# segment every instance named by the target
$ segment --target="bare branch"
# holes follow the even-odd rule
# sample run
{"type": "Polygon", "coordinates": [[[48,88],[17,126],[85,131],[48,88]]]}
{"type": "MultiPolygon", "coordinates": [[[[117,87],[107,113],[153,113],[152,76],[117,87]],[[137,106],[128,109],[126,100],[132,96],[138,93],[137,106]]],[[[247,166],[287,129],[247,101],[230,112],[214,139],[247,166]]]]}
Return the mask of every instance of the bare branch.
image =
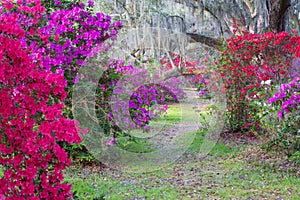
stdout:
{"type": "Polygon", "coordinates": [[[163,80],[166,80],[171,78],[178,77],[182,76],[182,74],[179,70],[178,72],[178,69],[171,69],[173,70],[169,70],[164,73],[162,77],[163,77],[163,80]]]}
{"type": "Polygon", "coordinates": [[[222,44],[222,40],[217,38],[214,38],[199,34],[191,33],[185,33],[189,36],[190,36],[193,41],[191,41],[191,42],[195,41],[193,42],[198,42],[206,45],[210,47],[212,47],[216,49],[219,49],[222,44]]]}

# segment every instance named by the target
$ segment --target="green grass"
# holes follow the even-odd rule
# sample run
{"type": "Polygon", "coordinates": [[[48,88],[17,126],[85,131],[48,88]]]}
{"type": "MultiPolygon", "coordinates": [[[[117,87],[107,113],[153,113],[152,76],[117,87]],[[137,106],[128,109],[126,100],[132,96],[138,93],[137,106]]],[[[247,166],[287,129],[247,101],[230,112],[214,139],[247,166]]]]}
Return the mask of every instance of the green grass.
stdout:
{"type": "MultiPolygon", "coordinates": [[[[197,157],[200,152],[206,130],[202,129],[197,132],[194,139],[185,156],[190,157],[189,159],[185,158],[172,165],[167,166],[160,170],[149,173],[144,173],[130,174],[109,170],[100,175],[98,172],[92,172],[88,175],[81,177],[83,169],[77,169],[74,166],[66,171],[66,179],[73,184],[73,189],[77,191],[81,199],[91,199],[97,196],[97,192],[105,194],[107,199],[132,199],[136,198],[157,199],[197,199],[201,198],[206,199],[244,199],[248,198],[259,199],[265,198],[270,199],[282,198],[287,199],[297,199],[300,193],[300,189],[295,186],[300,185],[300,180],[292,175],[279,173],[267,168],[264,164],[252,166],[245,161],[238,159],[238,155],[242,155],[242,150],[237,148],[231,148],[222,143],[216,143],[205,159],[198,159],[197,157]]],[[[151,123],[156,126],[173,126],[180,122],[192,122],[197,120],[194,109],[187,105],[174,104],[169,106],[168,114],[159,120],[151,123]]],[[[148,145],[146,141],[141,140],[134,144],[127,145],[126,149],[133,152],[147,152],[148,145]]],[[[208,121],[210,115],[204,114],[208,121]]],[[[200,119],[200,124],[205,122],[200,119]]]]}
{"type": "Polygon", "coordinates": [[[206,199],[218,198],[225,199],[234,199],[232,198],[244,199],[248,198],[259,199],[265,198],[270,199],[282,198],[287,199],[298,199],[300,190],[296,185],[300,185],[300,180],[292,175],[277,172],[262,165],[253,166],[237,157],[241,152],[236,149],[230,148],[222,144],[216,144],[209,156],[203,160],[197,160],[197,152],[201,143],[201,131],[189,150],[189,154],[196,160],[191,159],[187,161],[177,163],[165,167],[161,170],[149,173],[144,173],[130,174],[109,170],[102,174],[95,172],[91,172],[87,175],[83,174],[84,169],[77,168],[73,166],[66,171],[66,177],[68,181],[73,184],[73,189],[77,191],[81,199],[91,199],[97,196],[97,193],[104,193],[107,199],[131,199],[136,198],[159,199],[199,199],[200,197],[206,199]]]}
{"type": "Polygon", "coordinates": [[[249,197],[259,199],[265,198],[270,199],[282,198],[287,199],[299,199],[300,189],[296,186],[300,184],[300,179],[295,177],[291,174],[278,173],[269,168],[263,168],[263,165],[261,165],[254,167],[246,163],[236,159],[230,158],[223,162],[221,166],[224,170],[223,173],[222,184],[231,187],[225,187],[219,188],[214,191],[216,196],[221,197],[231,198],[238,197],[249,197]]]}
{"type": "MultiPolygon", "coordinates": [[[[73,185],[73,191],[76,191],[79,199],[84,199],[91,200],[104,195],[106,199],[110,199],[115,200],[140,198],[153,199],[223,199],[245,199],[249,198],[256,199],[276,199],[280,198],[287,199],[299,199],[300,189],[300,179],[292,174],[288,174],[273,170],[263,163],[258,163],[254,166],[240,159],[241,152],[234,148],[230,148],[222,144],[216,144],[206,159],[197,160],[197,154],[203,141],[202,136],[206,131],[203,130],[198,132],[194,142],[189,149],[189,153],[193,158],[187,160],[179,161],[173,165],[167,166],[161,170],[149,173],[128,174],[112,170],[105,170],[102,174],[98,171],[78,166],[71,166],[64,172],[65,176],[65,180],[73,185]]],[[[4,175],[0,166],[0,177],[4,175]]]]}
{"type": "Polygon", "coordinates": [[[97,197],[101,195],[101,194],[105,194],[107,199],[111,199],[118,200],[137,197],[151,199],[151,198],[160,199],[167,199],[177,197],[177,193],[170,184],[165,184],[158,187],[159,183],[155,184],[147,184],[147,179],[139,180],[139,182],[135,182],[132,180],[125,181],[127,180],[110,180],[106,177],[101,176],[97,176],[93,175],[84,176],[86,181],[81,180],[84,178],[79,176],[72,179],[73,185],[73,190],[76,190],[80,199],[92,199],[97,197]]]}
{"type": "Polygon", "coordinates": [[[118,138],[118,141],[117,146],[120,148],[130,152],[141,153],[148,153],[154,151],[154,149],[146,141],[142,139],[138,139],[135,141],[129,141],[128,138],[124,137],[120,137],[122,138],[118,138]]]}
{"type": "Polygon", "coordinates": [[[173,105],[169,105],[167,112],[167,115],[165,117],[165,121],[170,122],[179,122],[183,120],[182,115],[183,115],[182,106],[178,105],[180,104],[177,104],[173,105]]]}
{"type": "MultiPolygon", "coordinates": [[[[217,142],[208,154],[213,156],[216,157],[224,157],[232,155],[238,152],[240,150],[237,147],[233,148],[227,146],[223,143],[217,142]]],[[[201,147],[203,143],[203,137],[207,131],[206,129],[200,129],[196,134],[192,144],[190,146],[188,150],[189,153],[200,153],[201,151],[201,147]]],[[[213,141],[212,143],[214,143],[213,141]]]]}
{"type": "Polygon", "coordinates": [[[3,168],[0,164],[0,178],[3,178],[4,174],[3,173],[3,168]]]}
{"type": "MultiPolygon", "coordinates": [[[[205,158],[199,157],[204,139],[203,138],[207,132],[204,128],[197,132],[192,143],[183,157],[173,164],[166,166],[160,170],[147,173],[138,173],[132,174],[116,171],[112,169],[105,169],[101,172],[96,168],[76,166],[71,166],[64,171],[65,177],[65,181],[73,185],[73,191],[77,191],[78,199],[85,199],[90,200],[99,198],[104,195],[106,199],[118,200],[119,199],[165,199],[184,199],[245,199],[249,198],[256,199],[299,199],[300,193],[300,179],[292,173],[286,173],[278,171],[259,161],[249,163],[246,159],[242,159],[243,155],[242,149],[237,147],[231,148],[222,143],[216,143],[212,149],[205,158]]],[[[183,123],[195,121],[194,110],[186,105],[181,105],[175,104],[170,106],[168,113],[161,121],[155,121],[155,126],[176,126],[176,123],[183,122],[183,123]]],[[[131,152],[142,152],[146,153],[154,150],[149,145],[145,140],[141,139],[133,142],[125,138],[118,138],[118,143],[119,147],[131,152]]],[[[0,178],[3,174],[0,165],[0,178]]]]}
{"type": "Polygon", "coordinates": [[[175,103],[177,104],[173,104],[169,105],[167,112],[167,114],[160,118],[158,118],[160,119],[154,122],[159,123],[163,123],[161,122],[168,124],[172,123],[185,122],[197,122],[200,120],[199,113],[194,109],[193,105],[188,104],[184,103],[180,104],[175,103]]]}

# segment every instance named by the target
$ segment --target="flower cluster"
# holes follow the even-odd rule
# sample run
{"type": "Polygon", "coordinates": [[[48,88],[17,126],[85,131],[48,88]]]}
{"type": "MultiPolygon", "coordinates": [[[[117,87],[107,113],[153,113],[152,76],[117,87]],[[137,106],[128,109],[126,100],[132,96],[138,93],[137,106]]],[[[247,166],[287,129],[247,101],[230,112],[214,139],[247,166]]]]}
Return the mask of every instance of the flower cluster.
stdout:
{"type": "Polygon", "coordinates": [[[300,56],[300,37],[286,32],[276,33],[269,32],[262,34],[251,34],[245,31],[240,35],[235,35],[227,40],[228,44],[225,49],[220,60],[216,63],[219,67],[219,71],[222,76],[225,83],[226,91],[229,125],[232,130],[240,130],[244,128],[258,127],[259,121],[256,116],[258,111],[256,107],[253,107],[252,101],[262,101],[267,102],[272,90],[272,84],[260,84],[265,82],[280,83],[286,82],[292,75],[292,60],[300,56]]]}
{"type": "Polygon", "coordinates": [[[175,67],[179,69],[181,68],[188,72],[193,73],[194,71],[195,70],[199,68],[197,65],[198,65],[198,61],[194,60],[188,60],[179,54],[176,54],[174,53],[170,55],[170,58],[164,58],[160,59],[161,64],[163,65],[163,69],[167,70],[172,69],[175,67]],[[171,59],[172,59],[172,62],[168,60],[171,59]]]}
{"type": "Polygon", "coordinates": [[[109,146],[114,146],[115,142],[116,144],[117,138],[113,138],[109,140],[107,140],[106,144],[109,146]]]}
{"type": "MultiPolygon", "coordinates": [[[[119,29],[122,27],[122,23],[117,21],[113,23],[110,16],[102,13],[98,13],[94,14],[91,10],[93,4],[91,0],[87,8],[83,3],[78,3],[70,5],[68,9],[59,4],[59,1],[56,2],[58,8],[48,16],[44,14],[45,9],[37,0],[30,3],[37,3],[33,8],[26,5],[22,5],[22,1],[16,3],[23,6],[16,6],[10,3],[6,4],[1,9],[9,12],[4,12],[1,16],[8,16],[13,15],[18,22],[19,27],[14,28],[22,32],[22,36],[21,40],[24,48],[29,45],[33,53],[31,55],[36,62],[42,62],[41,66],[45,69],[56,73],[60,75],[65,75],[66,79],[71,83],[68,79],[76,80],[76,74],[79,68],[85,65],[85,59],[92,56],[96,53],[108,51],[110,44],[106,44],[111,39],[115,39],[119,29]],[[30,11],[36,16],[33,18],[23,13],[23,11],[30,11]],[[38,19],[43,20],[38,23],[38,19]]],[[[5,26],[11,30],[13,28],[5,26]]]]}
{"type": "MultiPolygon", "coordinates": [[[[66,153],[58,144],[57,141],[65,141],[69,143],[80,143],[81,139],[78,134],[78,126],[75,121],[67,119],[62,116],[62,110],[64,106],[62,102],[66,97],[65,88],[67,84],[63,77],[49,71],[42,70],[41,62],[37,62],[34,58],[42,58],[40,54],[34,55],[32,49],[24,44],[26,34],[21,21],[20,17],[25,16],[32,16],[32,20],[33,24],[38,24],[38,20],[41,13],[45,10],[41,5],[39,0],[32,0],[26,4],[22,1],[18,1],[15,5],[13,1],[8,0],[2,2],[0,22],[0,93],[1,97],[0,106],[0,163],[4,168],[4,177],[0,179],[0,193],[4,195],[6,199],[65,199],[73,197],[70,192],[71,186],[67,184],[63,183],[63,177],[62,170],[71,163],[66,153]],[[13,14],[19,11],[19,15],[13,14]]],[[[35,29],[35,36],[43,41],[44,36],[39,29],[35,29]]]]}
{"type": "Polygon", "coordinates": [[[279,102],[280,102],[281,108],[278,113],[278,117],[281,119],[283,119],[283,115],[284,113],[287,114],[291,112],[292,110],[296,110],[299,109],[300,101],[300,77],[296,77],[289,83],[280,85],[279,90],[271,99],[270,97],[268,102],[269,104],[273,104],[279,102]]]}
{"type": "MultiPolygon", "coordinates": [[[[179,80],[175,78],[164,81],[155,81],[155,85],[151,80],[147,70],[131,66],[125,66],[123,61],[116,61],[109,64],[105,70],[98,85],[97,98],[96,102],[98,110],[106,110],[105,112],[108,116],[107,120],[113,123],[114,131],[124,131],[138,128],[148,129],[148,122],[167,110],[166,100],[168,95],[174,100],[177,100],[184,97],[184,92],[179,86],[183,84],[179,80]],[[119,130],[115,127],[122,128],[119,130]]],[[[108,122],[102,119],[101,121],[105,126],[108,122]]],[[[156,80],[159,80],[159,75],[156,75],[156,80]]],[[[101,117],[103,114],[98,113],[101,117]]]]}
{"type": "Polygon", "coordinates": [[[88,7],[81,3],[74,4],[70,9],[62,9],[54,11],[48,18],[47,25],[40,29],[43,34],[50,39],[50,46],[37,49],[44,54],[43,65],[46,70],[51,70],[58,73],[62,73],[62,70],[56,70],[59,69],[63,69],[63,71],[66,75],[68,79],[72,78],[76,83],[76,74],[79,68],[86,64],[85,59],[92,56],[96,53],[106,51],[109,49],[109,44],[105,45],[105,43],[110,39],[115,39],[119,29],[122,27],[122,23],[117,21],[113,23],[110,16],[99,12],[95,14],[88,9],[94,6],[93,2],[89,1],[88,7]]]}
{"type": "MultiPolygon", "coordinates": [[[[181,87],[182,87],[182,82],[178,79],[172,78],[166,81],[156,81],[154,85],[154,83],[138,86],[137,84],[137,90],[132,94],[129,102],[129,106],[132,116],[137,127],[150,128],[146,126],[150,120],[155,118],[165,112],[167,107],[167,100],[177,101],[183,98],[185,94],[181,87]],[[151,108],[153,105],[157,105],[155,109],[151,108]],[[162,105],[159,108],[158,105],[162,105]]],[[[148,71],[144,70],[140,74],[146,75],[148,71]]],[[[144,82],[139,82],[142,83],[144,82]]]]}

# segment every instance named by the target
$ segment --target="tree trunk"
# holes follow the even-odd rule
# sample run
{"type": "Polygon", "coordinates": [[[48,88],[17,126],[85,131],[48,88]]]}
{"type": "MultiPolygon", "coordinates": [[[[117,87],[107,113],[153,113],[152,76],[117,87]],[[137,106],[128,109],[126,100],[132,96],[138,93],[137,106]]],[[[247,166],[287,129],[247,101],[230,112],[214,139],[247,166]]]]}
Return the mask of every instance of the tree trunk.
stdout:
{"type": "Polygon", "coordinates": [[[267,0],[268,9],[269,13],[269,27],[271,30],[275,30],[276,32],[280,32],[285,30],[286,17],[286,13],[288,9],[291,5],[291,1],[289,0],[267,0]]]}

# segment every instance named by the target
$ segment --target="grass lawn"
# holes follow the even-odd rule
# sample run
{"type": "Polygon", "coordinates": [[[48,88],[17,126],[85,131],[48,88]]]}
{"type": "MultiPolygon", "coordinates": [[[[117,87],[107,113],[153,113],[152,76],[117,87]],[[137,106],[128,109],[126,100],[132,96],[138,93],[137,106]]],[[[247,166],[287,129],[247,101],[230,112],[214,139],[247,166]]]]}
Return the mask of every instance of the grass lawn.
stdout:
{"type": "MultiPolygon", "coordinates": [[[[65,171],[67,181],[73,184],[73,190],[77,192],[79,199],[91,199],[102,196],[106,199],[118,200],[125,199],[137,200],[148,199],[214,199],[300,199],[300,179],[292,172],[281,171],[264,163],[260,160],[255,158],[251,160],[245,155],[245,151],[253,146],[240,146],[231,147],[227,146],[221,142],[215,145],[211,152],[203,159],[198,155],[203,139],[203,135],[206,131],[203,129],[197,132],[195,137],[187,152],[178,160],[175,163],[153,172],[131,174],[106,168],[100,168],[96,166],[86,167],[76,166],[72,166],[65,171]]],[[[156,121],[154,125],[171,126],[179,122],[189,122],[196,119],[193,117],[182,117],[186,113],[191,113],[190,108],[174,104],[168,110],[168,114],[160,121],[156,121]]],[[[147,152],[147,142],[141,141],[134,144],[129,144],[126,148],[131,151],[136,152],[147,152]]]]}
{"type": "MultiPolygon", "coordinates": [[[[155,199],[160,200],[164,199],[168,200],[185,199],[280,199],[300,199],[300,180],[294,171],[281,170],[271,159],[261,159],[256,152],[259,147],[251,145],[229,146],[221,142],[217,143],[205,158],[200,157],[199,152],[206,129],[198,130],[192,143],[185,154],[173,164],[166,166],[160,170],[147,173],[137,173],[131,174],[95,165],[93,166],[86,166],[72,165],[64,172],[66,182],[73,184],[73,192],[76,192],[76,199],[102,199],[121,200],[125,199],[130,200],[155,199]]],[[[160,121],[155,122],[157,126],[173,126],[180,121],[185,123],[194,120],[194,117],[185,117],[181,118],[183,108],[186,112],[189,109],[178,105],[171,105],[167,115],[163,118],[164,122],[160,121]]],[[[148,143],[143,140],[133,143],[125,143],[125,139],[120,138],[120,144],[123,148],[133,152],[147,152],[152,151],[148,143]]],[[[0,176],[3,176],[3,174],[0,167],[0,176]]]]}
{"type": "Polygon", "coordinates": [[[167,166],[160,170],[149,173],[144,173],[130,174],[109,169],[100,169],[96,167],[88,167],[72,166],[65,172],[67,181],[73,184],[73,190],[78,192],[79,199],[92,199],[98,197],[102,194],[108,199],[169,199],[251,199],[299,199],[300,191],[300,179],[293,173],[287,173],[282,171],[278,171],[262,163],[256,162],[251,162],[243,157],[243,152],[237,148],[230,148],[223,144],[217,144],[205,159],[198,159],[197,152],[201,143],[201,132],[199,132],[195,141],[187,153],[180,159],[175,164],[167,166]]]}

